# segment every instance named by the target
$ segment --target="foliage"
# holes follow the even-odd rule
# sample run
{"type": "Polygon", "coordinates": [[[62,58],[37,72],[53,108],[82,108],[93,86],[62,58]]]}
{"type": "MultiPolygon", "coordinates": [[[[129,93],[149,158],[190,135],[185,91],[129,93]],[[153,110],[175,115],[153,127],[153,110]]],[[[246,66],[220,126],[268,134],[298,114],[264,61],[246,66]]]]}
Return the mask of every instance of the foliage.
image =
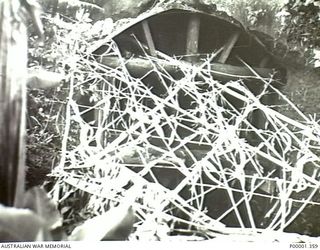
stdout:
{"type": "Polygon", "coordinates": [[[312,0],[296,1],[298,0],[288,0],[286,4],[283,7],[282,11],[277,14],[283,18],[283,24],[282,35],[287,37],[287,41],[290,49],[300,52],[306,59],[307,64],[312,64],[316,67],[319,67],[320,61],[319,53],[320,47],[320,28],[320,5],[318,1],[312,0]]]}
{"type": "MultiPolygon", "coordinates": [[[[62,112],[64,112],[64,103],[66,102],[68,85],[65,81],[57,88],[43,90],[41,89],[30,89],[28,94],[28,108],[27,127],[28,131],[27,156],[27,164],[29,168],[27,173],[28,181],[28,186],[40,184],[45,180],[44,176],[49,173],[59,160],[59,153],[61,146],[62,131],[64,122],[64,118],[62,112]]],[[[76,42],[81,41],[85,43],[78,45],[84,47],[91,41],[83,41],[84,38],[96,39],[99,36],[103,36],[109,31],[108,27],[112,27],[112,23],[109,19],[97,22],[93,25],[88,13],[82,9],[77,15],[74,21],[75,25],[64,21],[64,17],[58,15],[53,18],[46,14],[43,19],[45,30],[45,40],[43,46],[38,46],[33,36],[31,38],[29,44],[29,68],[36,68],[40,67],[50,71],[62,73],[68,80],[68,69],[73,62],[66,61],[66,58],[73,58],[72,52],[73,46],[77,46],[76,42]],[[70,37],[64,35],[71,31],[70,37]],[[62,37],[61,32],[64,32],[62,37]]],[[[72,60],[77,61],[76,55],[72,60]]],[[[82,72],[78,72],[78,78],[82,72]]]]}
{"type": "Polygon", "coordinates": [[[320,47],[319,33],[319,29],[320,23],[319,19],[320,9],[320,5],[318,1],[288,1],[288,3],[284,6],[288,9],[285,15],[291,15],[290,19],[290,23],[287,23],[287,28],[286,32],[288,32],[288,42],[294,42],[299,43],[304,46],[316,47],[320,47]]]}
{"type": "Polygon", "coordinates": [[[78,0],[69,1],[63,0],[39,0],[40,3],[45,12],[51,14],[51,16],[56,16],[54,15],[59,14],[64,17],[74,19],[75,17],[75,13],[80,10],[85,11],[89,13],[90,17],[96,21],[104,18],[104,9],[101,7],[105,1],[106,0],[88,0],[84,1],[78,0]]]}
{"type": "MultiPolygon", "coordinates": [[[[269,1],[265,0],[259,1],[255,0],[237,1],[229,0],[225,1],[215,0],[204,0],[202,1],[209,5],[217,5],[231,15],[236,17],[247,27],[261,31],[274,37],[274,39],[279,41],[287,46],[287,52],[296,52],[302,60],[306,59],[304,63],[311,66],[318,67],[320,63],[319,58],[320,43],[319,42],[319,29],[320,23],[319,19],[320,7],[319,1],[315,0],[277,0],[269,1]],[[265,24],[267,26],[265,31],[261,24],[265,24]]],[[[282,50],[277,52],[283,54],[282,50]]]]}

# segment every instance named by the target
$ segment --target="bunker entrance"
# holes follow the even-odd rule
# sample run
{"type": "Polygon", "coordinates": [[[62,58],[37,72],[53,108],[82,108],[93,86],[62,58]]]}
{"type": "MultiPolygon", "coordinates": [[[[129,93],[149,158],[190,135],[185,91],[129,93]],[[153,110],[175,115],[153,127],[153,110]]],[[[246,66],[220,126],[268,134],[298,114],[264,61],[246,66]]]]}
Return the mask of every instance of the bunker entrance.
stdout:
{"type": "MultiPolygon", "coordinates": [[[[135,94],[130,93],[130,87],[124,81],[113,79],[113,88],[121,89],[122,93],[115,93],[109,96],[111,108],[110,119],[119,120],[114,129],[124,130],[132,121],[129,114],[122,114],[132,104],[125,96],[129,94],[138,101],[142,112],[151,109],[155,110],[159,104],[163,105],[160,112],[158,109],[155,113],[163,112],[164,115],[159,122],[161,129],[152,133],[149,139],[159,146],[166,147],[167,143],[155,138],[159,136],[159,130],[166,139],[173,133],[179,137],[184,138],[193,134],[197,124],[193,118],[199,118],[198,110],[205,107],[195,97],[195,93],[205,99],[212,92],[214,87],[206,82],[207,77],[217,81],[222,85],[229,85],[231,91],[218,90],[219,94],[213,96],[215,102],[224,110],[223,115],[229,119],[229,123],[233,124],[235,119],[232,113],[239,113],[247,104],[242,100],[243,88],[247,89],[258,98],[262,104],[273,106],[277,105],[277,94],[267,84],[278,89],[285,81],[285,70],[277,62],[272,55],[263,45],[259,38],[248,32],[235,20],[219,17],[198,12],[174,9],[149,17],[130,26],[112,38],[118,49],[118,56],[105,55],[110,49],[110,44],[103,45],[93,52],[104,65],[116,68],[125,65],[126,69],[131,76],[142,81],[146,87],[143,93],[135,94]],[[168,124],[168,117],[175,117],[177,122],[173,124],[168,124]],[[118,59],[120,54],[124,61],[122,62],[118,59]]],[[[257,109],[250,111],[250,124],[258,129],[266,126],[265,116],[257,109]]],[[[94,124],[101,120],[101,114],[95,108],[85,112],[84,119],[94,124]]],[[[96,104],[88,94],[80,100],[85,107],[92,106],[96,104]]],[[[199,144],[200,137],[194,139],[196,148],[205,147],[205,143],[199,144]]],[[[186,143],[191,149],[194,143],[186,143]]],[[[217,117],[207,117],[209,121],[217,117]]],[[[245,135],[250,137],[250,133],[242,133],[245,135]]],[[[108,136],[112,136],[110,130],[108,136]]]]}
{"type": "Polygon", "coordinates": [[[252,150],[259,142],[256,131],[262,129],[267,130],[267,121],[260,105],[272,106],[277,104],[276,90],[285,82],[285,70],[280,67],[258,38],[249,33],[236,21],[203,13],[180,10],[170,10],[136,22],[113,37],[113,40],[101,46],[93,53],[97,61],[111,72],[95,83],[98,100],[91,101],[91,96],[85,96],[78,102],[84,106],[83,119],[96,128],[96,132],[100,137],[99,146],[108,147],[114,144],[111,155],[126,148],[129,152],[119,160],[150,182],[159,184],[180,194],[188,204],[201,210],[206,210],[207,215],[230,226],[253,227],[265,227],[268,223],[263,219],[268,209],[269,199],[254,195],[249,198],[243,194],[254,186],[258,193],[272,196],[275,191],[273,182],[259,179],[276,175],[277,169],[266,160],[262,162],[256,158],[252,150]],[[243,179],[234,176],[241,166],[243,179]],[[231,194],[224,188],[226,184],[232,190],[231,194]],[[214,204],[213,200],[224,200],[214,204]]]}

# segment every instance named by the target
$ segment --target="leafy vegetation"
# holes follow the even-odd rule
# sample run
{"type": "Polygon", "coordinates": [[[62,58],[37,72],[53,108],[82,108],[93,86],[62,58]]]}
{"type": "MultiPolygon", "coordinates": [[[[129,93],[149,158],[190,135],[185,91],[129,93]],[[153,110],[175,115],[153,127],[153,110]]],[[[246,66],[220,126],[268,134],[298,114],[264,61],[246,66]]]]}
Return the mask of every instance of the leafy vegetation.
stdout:
{"type": "Polygon", "coordinates": [[[290,18],[287,20],[284,31],[288,36],[288,41],[291,46],[300,47],[305,49],[304,54],[302,51],[302,54],[307,56],[306,61],[312,64],[316,67],[320,67],[320,59],[319,54],[320,48],[319,31],[320,21],[319,17],[320,9],[320,5],[318,1],[288,1],[285,7],[290,18]]]}

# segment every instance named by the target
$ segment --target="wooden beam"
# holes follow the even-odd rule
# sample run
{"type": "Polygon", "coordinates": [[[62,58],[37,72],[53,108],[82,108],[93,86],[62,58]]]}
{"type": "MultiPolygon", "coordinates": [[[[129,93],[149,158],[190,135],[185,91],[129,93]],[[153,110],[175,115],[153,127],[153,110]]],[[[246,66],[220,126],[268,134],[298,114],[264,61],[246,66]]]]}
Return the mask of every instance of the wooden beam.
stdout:
{"type": "MultiPolygon", "coordinates": [[[[226,64],[214,63],[210,63],[210,72],[213,77],[218,80],[225,81],[244,79],[257,79],[257,78],[248,67],[235,66],[226,64]]],[[[141,77],[150,72],[154,69],[154,65],[150,60],[142,58],[135,58],[135,57],[125,62],[128,71],[135,77],[141,77]]],[[[180,69],[181,64],[186,64],[192,67],[191,63],[184,61],[185,62],[180,61],[176,63],[164,60],[157,59],[154,63],[160,66],[159,69],[162,69],[176,79],[179,79],[183,77],[183,73],[180,69]]],[[[117,68],[122,66],[123,60],[115,56],[102,56],[100,62],[105,65],[112,68],[117,68]]],[[[276,69],[264,68],[256,68],[252,68],[261,78],[270,78],[274,73],[276,69]]],[[[203,67],[203,62],[197,62],[193,63],[193,67],[203,67]]],[[[197,76],[200,78],[202,76],[197,76]]]]}
{"type": "Polygon", "coordinates": [[[194,60],[193,54],[194,55],[196,55],[198,52],[199,37],[200,25],[200,16],[196,14],[192,14],[189,20],[187,33],[186,46],[186,50],[187,60],[190,61],[190,62],[194,60]]]}
{"type": "Polygon", "coordinates": [[[147,43],[149,49],[150,55],[155,57],[157,56],[155,47],[151,32],[148,21],[147,20],[143,20],[145,21],[142,21],[142,25],[144,33],[147,43]]]}
{"type": "Polygon", "coordinates": [[[223,51],[220,56],[218,60],[219,63],[225,63],[229,57],[231,52],[239,37],[240,33],[240,31],[236,31],[230,36],[225,45],[223,51]]]}

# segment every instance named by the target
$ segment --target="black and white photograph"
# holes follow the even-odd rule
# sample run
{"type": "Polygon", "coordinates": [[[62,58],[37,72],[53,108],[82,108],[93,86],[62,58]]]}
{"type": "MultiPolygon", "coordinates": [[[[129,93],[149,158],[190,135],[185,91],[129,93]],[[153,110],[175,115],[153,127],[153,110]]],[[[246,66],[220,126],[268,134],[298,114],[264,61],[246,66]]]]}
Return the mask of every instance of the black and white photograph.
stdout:
{"type": "Polygon", "coordinates": [[[242,244],[252,249],[265,247],[279,249],[320,249],[320,0],[43,0],[0,0],[0,247],[13,249],[40,248],[76,249],[83,243],[87,247],[104,249],[119,246],[123,249],[150,243],[149,249],[163,243],[166,248],[191,248],[222,249],[228,246],[241,248],[242,244]]]}

